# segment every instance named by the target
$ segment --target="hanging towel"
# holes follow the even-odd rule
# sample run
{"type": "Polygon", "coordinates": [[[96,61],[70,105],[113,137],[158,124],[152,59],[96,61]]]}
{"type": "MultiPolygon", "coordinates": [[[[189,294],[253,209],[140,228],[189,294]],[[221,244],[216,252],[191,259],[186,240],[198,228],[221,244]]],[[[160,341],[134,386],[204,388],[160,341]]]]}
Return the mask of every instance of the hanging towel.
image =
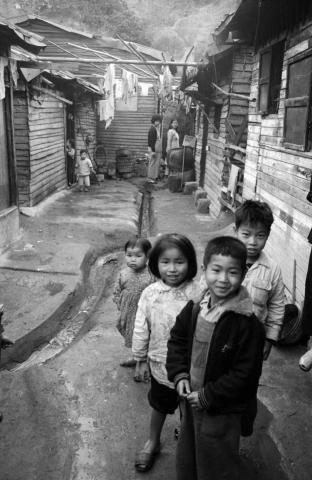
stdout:
{"type": "Polygon", "coordinates": [[[100,78],[99,77],[98,84],[99,90],[101,94],[104,94],[105,93],[104,86],[105,82],[105,78],[104,76],[100,78]]]}
{"type": "Polygon", "coordinates": [[[108,96],[114,94],[115,76],[115,66],[114,64],[110,64],[107,69],[105,76],[104,87],[105,91],[108,96]]]}
{"type": "Polygon", "coordinates": [[[5,97],[5,87],[4,72],[4,68],[8,65],[8,61],[7,57],[0,57],[0,100],[4,99],[5,97]]]}
{"type": "Polygon", "coordinates": [[[114,104],[112,104],[110,97],[109,99],[103,100],[98,101],[98,112],[100,120],[101,121],[105,121],[105,129],[107,129],[110,125],[114,117],[114,104]]]}
{"type": "Polygon", "coordinates": [[[148,96],[149,92],[149,89],[153,87],[153,84],[149,83],[143,83],[139,82],[139,86],[141,87],[141,95],[144,96],[148,96]]]}
{"type": "Polygon", "coordinates": [[[127,71],[123,69],[122,72],[122,100],[126,103],[127,103],[129,91],[128,78],[128,73],[127,71]]]}
{"type": "Polygon", "coordinates": [[[164,96],[169,97],[172,95],[172,75],[171,73],[168,65],[166,65],[164,69],[163,76],[163,86],[164,96]]]}
{"type": "Polygon", "coordinates": [[[232,199],[232,204],[234,203],[236,190],[237,186],[239,170],[241,169],[237,166],[232,164],[231,168],[228,186],[228,192],[229,192],[232,199]]]}
{"type": "Polygon", "coordinates": [[[17,87],[18,76],[17,65],[17,61],[15,60],[10,59],[10,68],[13,81],[15,87],[17,87]]]}

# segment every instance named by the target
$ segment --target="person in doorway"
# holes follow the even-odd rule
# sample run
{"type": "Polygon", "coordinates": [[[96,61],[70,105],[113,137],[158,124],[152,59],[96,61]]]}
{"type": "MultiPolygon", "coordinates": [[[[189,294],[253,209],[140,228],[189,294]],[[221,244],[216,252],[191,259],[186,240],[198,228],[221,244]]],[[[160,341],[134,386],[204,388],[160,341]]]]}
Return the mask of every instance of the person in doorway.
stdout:
{"type": "Polygon", "coordinates": [[[76,180],[75,169],[75,152],[74,145],[72,141],[73,140],[67,140],[66,145],[66,149],[67,159],[66,157],[67,165],[67,180],[68,186],[70,186],[74,184],[76,180]]]}
{"type": "Polygon", "coordinates": [[[281,270],[278,264],[267,255],[263,250],[267,242],[274,219],[271,209],[267,203],[253,200],[248,200],[235,210],[235,227],[237,238],[243,242],[247,249],[247,272],[243,284],[247,289],[253,301],[253,308],[254,312],[260,321],[264,324],[266,335],[266,340],[264,350],[264,361],[268,358],[272,347],[279,339],[283,325],[286,301],[285,294],[285,290],[281,270]]]}
{"type": "Polygon", "coordinates": [[[151,386],[148,396],[149,403],[152,409],[149,438],[140,452],[136,455],[135,467],[138,472],[145,472],[153,466],[156,457],[160,450],[160,437],[167,414],[173,414],[178,406],[178,397],[175,391],[173,383],[168,381],[165,365],[169,333],[175,321],[177,315],[189,300],[195,298],[198,293],[197,283],[193,280],[197,272],[196,254],[193,246],[189,239],[179,234],[166,234],[158,238],[150,254],[149,261],[149,267],[151,272],[158,280],[143,291],[138,306],[134,329],[132,344],[132,349],[135,360],[139,363],[139,375],[142,380],[151,380],[151,386]]]}
{"type": "Polygon", "coordinates": [[[160,167],[162,154],[162,145],[161,130],[162,118],[160,114],[156,114],[152,116],[151,122],[151,126],[148,133],[148,152],[149,156],[148,173],[148,178],[152,181],[157,181],[159,174],[160,167]]]}
{"type": "Polygon", "coordinates": [[[92,163],[90,159],[87,154],[86,150],[82,149],[81,151],[80,149],[80,158],[77,160],[76,165],[76,170],[78,177],[78,181],[79,189],[82,193],[83,189],[85,191],[89,191],[90,189],[90,174],[91,172],[96,173],[94,169],[93,168],[92,163]]]}
{"type": "MultiPolygon", "coordinates": [[[[123,337],[127,348],[132,348],[132,340],[135,318],[137,310],[139,298],[143,290],[154,281],[154,280],[147,267],[148,257],[152,246],[148,239],[133,237],[126,242],[125,247],[125,253],[126,267],[121,270],[118,276],[114,290],[113,299],[116,304],[119,311],[119,317],[117,323],[117,328],[123,337]]],[[[134,367],[136,362],[133,357],[120,362],[120,365],[124,367],[134,367]]],[[[134,381],[141,381],[136,372],[134,376],[134,381]]]]}
{"type": "Polygon", "coordinates": [[[208,289],[202,300],[195,305],[191,300],[179,314],[170,334],[166,365],[169,380],[174,383],[177,393],[181,399],[182,417],[181,430],[178,442],[176,462],[177,480],[205,479],[222,480],[240,480],[241,476],[239,453],[242,414],[249,403],[256,397],[259,379],[261,374],[264,340],[264,328],[253,313],[251,299],[246,289],[242,284],[246,270],[247,251],[243,243],[230,236],[213,238],[206,246],[203,262],[204,273],[208,289]]]}

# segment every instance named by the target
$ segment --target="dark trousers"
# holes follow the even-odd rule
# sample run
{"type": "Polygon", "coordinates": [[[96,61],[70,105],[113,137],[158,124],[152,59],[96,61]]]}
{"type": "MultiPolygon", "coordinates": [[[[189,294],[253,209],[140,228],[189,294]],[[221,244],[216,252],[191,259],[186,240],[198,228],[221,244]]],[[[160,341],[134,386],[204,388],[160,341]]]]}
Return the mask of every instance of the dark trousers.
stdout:
{"type": "Polygon", "coordinates": [[[302,327],[304,335],[312,336],[312,249],[311,249],[306,279],[305,286],[305,295],[304,304],[303,308],[301,322],[302,320],[302,327]]]}
{"type": "Polygon", "coordinates": [[[181,430],[178,443],[176,462],[177,480],[241,480],[240,471],[239,444],[241,425],[241,414],[231,414],[211,416],[205,410],[197,411],[192,409],[186,401],[182,403],[182,419],[181,430]]]}

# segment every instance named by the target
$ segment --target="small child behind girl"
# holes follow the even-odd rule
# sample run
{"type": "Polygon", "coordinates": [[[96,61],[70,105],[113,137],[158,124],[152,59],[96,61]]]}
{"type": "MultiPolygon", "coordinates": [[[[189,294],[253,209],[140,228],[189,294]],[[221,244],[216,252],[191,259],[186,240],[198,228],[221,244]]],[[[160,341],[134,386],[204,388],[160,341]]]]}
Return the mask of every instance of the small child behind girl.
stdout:
{"type": "MultiPolygon", "coordinates": [[[[125,252],[126,267],[120,271],[115,287],[113,298],[120,313],[117,323],[117,328],[125,340],[125,345],[128,349],[132,347],[132,340],[135,318],[139,299],[142,292],[147,286],[151,284],[154,280],[147,267],[148,257],[151,247],[151,243],[146,239],[134,237],[127,241],[124,248],[125,252]]],[[[133,357],[119,363],[124,367],[134,367],[136,362],[133,357]]]]}
{"type": "Polygon", "coordinates": [[[192,243],[184,236],[177,234],[167,234],[158,238],[150,254],[149,261],[149,267],[151,272],[158,280],[146,288],[141,296],[135,321],[132,350],[135,359],[139,364],[139,376],[143,380],[151,379],[151,386],[148,396],[149,403],[152,409],[149,438],[142,450],[138,454],[135,461],[135,466],[138,471],[145,472],[152,467],[156,456],[160,450],[160,437],[164,422],[167,414],[173,414],[178,405],[178,396],[174,388],[174,384],[168,381],[165,365],[167,353],[167,342],[177,315],[190,299],[193,299],[199,295],[197,282],[193,280],[197,272],[196,254],[192,243]]]}

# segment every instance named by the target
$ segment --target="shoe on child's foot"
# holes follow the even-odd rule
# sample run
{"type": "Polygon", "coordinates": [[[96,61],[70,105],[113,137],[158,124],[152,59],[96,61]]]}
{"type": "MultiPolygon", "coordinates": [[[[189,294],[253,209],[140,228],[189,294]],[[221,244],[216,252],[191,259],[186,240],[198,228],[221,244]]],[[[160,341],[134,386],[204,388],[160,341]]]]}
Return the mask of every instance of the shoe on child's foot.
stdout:
{"type": "Polygon", "coordinates": [[[136,366],[136,360],[132,359],[134,358],[130,358],[126,360],[120,362],[120,366],[124,367],[128,367],[131,368],[136,366]]]}
{"type": "Polygon", "coordinates": [[[174,432],[174,437],[177,441],[179,439],[180,431],[180,427],[175,427],[174,432]]]}

